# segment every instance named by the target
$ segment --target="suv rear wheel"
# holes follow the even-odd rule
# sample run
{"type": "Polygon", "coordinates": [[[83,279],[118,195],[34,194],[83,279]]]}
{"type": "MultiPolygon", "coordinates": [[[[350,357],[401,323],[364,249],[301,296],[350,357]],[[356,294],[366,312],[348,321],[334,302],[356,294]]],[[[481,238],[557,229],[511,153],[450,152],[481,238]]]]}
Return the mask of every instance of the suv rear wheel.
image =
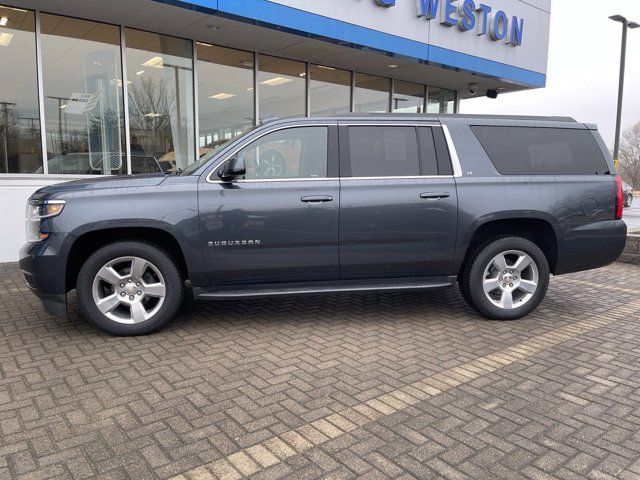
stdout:
{"type": "Polygon", "coordinates": [[[464,298],[475,309],[488,318],[499,320],[508,320],[520,318],[534,311],[544,298],[549,284],[549,266],[545,255],[538,246],[525,238],[517,237],[503,237],[486,242],[476,249],[469,260],[460,278],[460,287],[464,298]]]}
{"type": "Polygon", "coordinates": [[[180,306],[183,296],[183,280],[178,268],[172,258],[156,246],[142,242],[129,241],[113,243],[101,248],[89,257],[79,272],[76,289],[81,312],[92,325],[108,333],[116,335],[138,335],[150,333],[158,329],[172,318],[180,306]]]}

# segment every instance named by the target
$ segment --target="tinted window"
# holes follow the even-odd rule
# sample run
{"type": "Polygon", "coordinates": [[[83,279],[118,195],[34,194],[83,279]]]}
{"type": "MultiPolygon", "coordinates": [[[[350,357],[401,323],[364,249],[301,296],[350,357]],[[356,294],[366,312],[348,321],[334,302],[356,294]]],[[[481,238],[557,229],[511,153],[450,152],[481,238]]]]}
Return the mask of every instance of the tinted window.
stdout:
{"type": "Polygon", "coordinates": [[[243,179],[311,178],[323,178],[327,176],[328,147],[328,127],[300,127],[281,130],[268,134],[255,141],[240,151],[235,157],[244,159],[247,173],[243,179]]]}
{"type": "Polygon", "coordinates": [[[609,170],[604,157],[592,133],[587,130],[550,128],[473,126],[472,129],[498,171],[505,175],[584,175],[605,174],[609,170]]]}
{"type": "Polygon", "coordinates": [[[374,127],[349,127],[349,148],[351,176],[356,177],[412,176],[420,175],[419,160],[416,131],[415,127],[374,127]]]}
{"type": "Polygon", "coordinates": [[[434,137],[432,128],[427,127],[418,129],[418,134],[420,150],[420,161],[421,175],[438,175],[438,167],[434,137]]]}

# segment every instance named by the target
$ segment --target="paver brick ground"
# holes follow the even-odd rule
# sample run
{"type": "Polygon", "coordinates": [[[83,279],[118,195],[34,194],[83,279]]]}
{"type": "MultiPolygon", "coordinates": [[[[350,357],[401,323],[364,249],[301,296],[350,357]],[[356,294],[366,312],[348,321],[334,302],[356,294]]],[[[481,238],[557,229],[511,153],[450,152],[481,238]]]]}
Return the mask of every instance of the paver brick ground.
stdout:
{"type": "Polygon", "coordinates": [[[455,289],[416,293],[349,294],[211,303],[187,301],[181,315],[157,334],[133,338],[111,337],[92,329],[78,316],[72,295],[70,320],[50,317],[26,287],[15,264],[0,265],[0,479],[124,478],[231,479],[249,476],[258,479],[445,478],[640,479],[640,268],[622,264],[552,279],[547,298],[535,314],[514,322],[487,321],[470,310],[455,289]]]}

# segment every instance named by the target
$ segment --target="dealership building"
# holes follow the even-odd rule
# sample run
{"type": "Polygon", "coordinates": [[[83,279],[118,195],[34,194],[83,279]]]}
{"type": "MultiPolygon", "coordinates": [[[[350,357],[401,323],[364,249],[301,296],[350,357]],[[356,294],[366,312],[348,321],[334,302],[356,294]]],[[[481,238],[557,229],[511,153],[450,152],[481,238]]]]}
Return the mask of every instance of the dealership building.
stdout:
{"type": "Polygon", "coordinates": [[[23,212],[28,196],[44,185],[91,176],[171,171],[184,168],[219,143],[266,119],[292,116],[312,116],[359,112],[456,113],[461,100],[474,96],[497,95],[545,86],[548,50],[551,0],[166,0],[0,0],[0,202],[7,213],[0,234],[0,262],[17,260],[17,251],[25,239],[23,212]]]}

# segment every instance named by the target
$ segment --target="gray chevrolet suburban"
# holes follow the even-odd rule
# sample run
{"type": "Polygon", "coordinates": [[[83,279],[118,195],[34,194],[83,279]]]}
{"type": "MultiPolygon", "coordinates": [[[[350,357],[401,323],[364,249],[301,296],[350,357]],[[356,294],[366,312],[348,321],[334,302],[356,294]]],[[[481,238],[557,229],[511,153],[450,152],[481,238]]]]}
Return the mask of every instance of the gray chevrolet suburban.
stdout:
{"type": "Polygon", "coordinates": [[[331,292],[419,290],[459,285],[464,299],[481,314],[492,319],[517,319],[532,312],[545,297],[550,276],[605,266],[618,258],[625,244],[626,226],[622,219],[622,183],[596,127],[566,118],[525,117],[360,115],[325,118],[287,119],[267,122],[218,147],[185,170],[170,174],[137,175],[72,181],[39,189],[27,202],[27,242],[20,252],[20,265],[28,284],[50,314],[67,315],[66,294],[75,287],[80,311],[92,325],[115,335],[146,334],[159,328],[177,313],[187,286],[195,298],[215,300],[331,292]]]}

